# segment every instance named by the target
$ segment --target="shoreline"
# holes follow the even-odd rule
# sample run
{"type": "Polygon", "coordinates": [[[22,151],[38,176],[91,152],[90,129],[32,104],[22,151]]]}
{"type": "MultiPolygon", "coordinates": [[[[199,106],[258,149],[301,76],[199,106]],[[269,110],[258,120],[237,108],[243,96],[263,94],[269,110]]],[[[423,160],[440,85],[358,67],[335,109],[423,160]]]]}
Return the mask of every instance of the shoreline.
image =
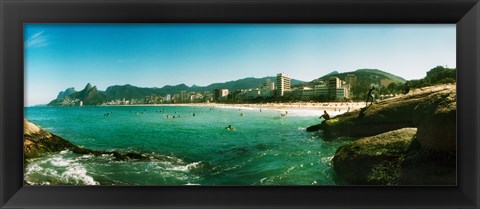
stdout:
{"type": "Polygon", "coordinates": [[[242,104],[234,103],[230,104],[220,103],[190,103],[168,104],[149,104],[127,105],[105,105],[108,106],[124,106],[133,107],[138,106],[142,107],[151,106],[155,107],[168,106],[181,106],[204,107],[231,108],[246,109],[256,108],[261,109],[286,110],[314,110],[323,111],[323,110],[336,112],[353,111],[358,110],[366,105],[364,102],[327,102],[323,103],[311,102],[303,102],[299,103],[272,103],[250,104],[242,104]]]}

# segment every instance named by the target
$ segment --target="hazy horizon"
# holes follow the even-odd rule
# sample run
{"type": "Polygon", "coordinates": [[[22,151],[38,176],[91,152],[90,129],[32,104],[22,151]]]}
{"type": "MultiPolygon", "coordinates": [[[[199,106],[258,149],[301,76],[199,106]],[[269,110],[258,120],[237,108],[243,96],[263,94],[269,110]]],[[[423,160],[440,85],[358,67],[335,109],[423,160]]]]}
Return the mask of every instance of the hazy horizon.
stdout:
{"type": "Polygon", "coordinates": [[[358,69],[378,69],[410,80],[423,78],[428,70],[440,65],[456,68],[456,33],[454,24],[430,25],[379,25],[285,24],[25,24],[24,42],[25,46],[25,106],[45,104],[56,98],[58,93],[70,87],[81,90],[89,83],[104,91],[108,86],[128,84],[141,87],[160,87],[181,84],[203,86],[251,77],[259,78],[273,76],[281,72],[289,74],[292,78],[304,81],[310,81],[333,71],[344,72],[354,71],[358,69]]]}

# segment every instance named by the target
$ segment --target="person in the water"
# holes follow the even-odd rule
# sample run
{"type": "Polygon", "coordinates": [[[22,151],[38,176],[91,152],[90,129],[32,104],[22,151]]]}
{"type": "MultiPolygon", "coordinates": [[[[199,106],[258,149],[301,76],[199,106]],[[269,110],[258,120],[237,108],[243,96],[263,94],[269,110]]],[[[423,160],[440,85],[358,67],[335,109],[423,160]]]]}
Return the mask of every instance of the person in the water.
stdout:
{"type": "Polygon", "coordinates": [[[228,130],[237,130],[235,128],[230,125],[227,125],[229,126],[225,128],[228,130]]]}

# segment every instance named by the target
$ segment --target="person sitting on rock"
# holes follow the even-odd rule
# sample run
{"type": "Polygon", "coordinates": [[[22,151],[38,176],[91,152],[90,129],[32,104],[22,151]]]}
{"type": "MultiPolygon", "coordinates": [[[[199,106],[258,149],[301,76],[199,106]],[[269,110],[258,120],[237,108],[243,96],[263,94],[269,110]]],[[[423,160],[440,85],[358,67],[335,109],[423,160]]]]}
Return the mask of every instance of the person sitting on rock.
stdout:
{"type": "Polygon", "coordinates": [[[324,114],[319,117],[320,120],[322,117],[325,121],[330,119],[330,117],[328,113],[327,114],[326,110],[324,110],[324,114]]]}

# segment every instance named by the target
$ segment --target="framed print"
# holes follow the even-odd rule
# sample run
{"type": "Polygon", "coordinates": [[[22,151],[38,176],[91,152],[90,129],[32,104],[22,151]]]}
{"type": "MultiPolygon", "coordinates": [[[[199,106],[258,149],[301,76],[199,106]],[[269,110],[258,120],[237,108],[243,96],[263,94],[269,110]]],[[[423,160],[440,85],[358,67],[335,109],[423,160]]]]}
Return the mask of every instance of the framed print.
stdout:
{"type": "Polygon", "coordinates": [[[1,101],[1,208],[19,208],[180,207],[246,208],[351,207],[421,207],[478,208],[478,203],[479,37],[479,1],[357,1],[131,1],[16,1],[2,0],[1,5],[2,14],[1,101]]]}

